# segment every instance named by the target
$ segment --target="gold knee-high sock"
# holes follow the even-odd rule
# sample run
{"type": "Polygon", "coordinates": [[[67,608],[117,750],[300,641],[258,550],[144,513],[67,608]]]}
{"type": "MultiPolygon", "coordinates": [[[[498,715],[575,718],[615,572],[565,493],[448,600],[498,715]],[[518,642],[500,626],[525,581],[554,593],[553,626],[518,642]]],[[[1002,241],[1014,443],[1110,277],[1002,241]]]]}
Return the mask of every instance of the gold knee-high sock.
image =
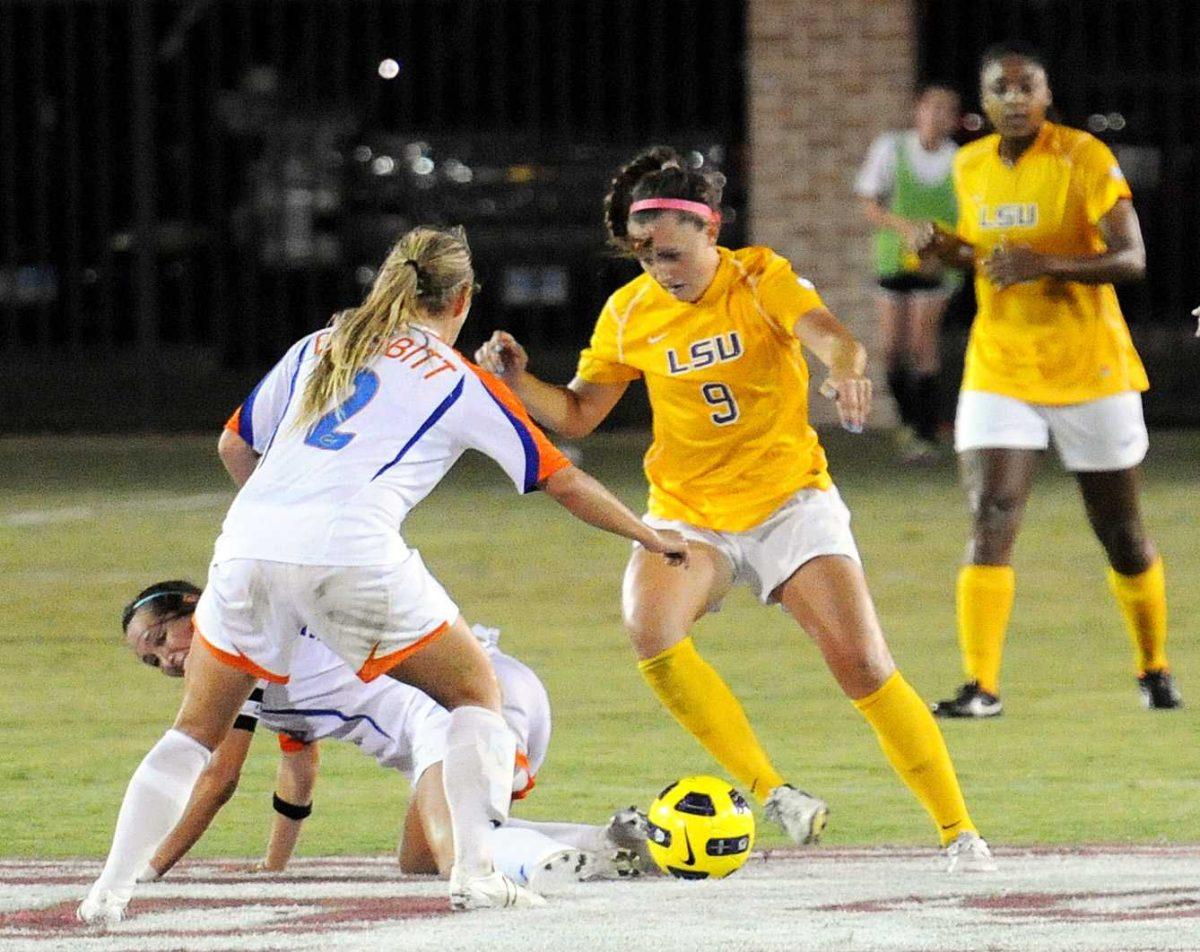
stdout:
{"type": "Polygon", "coordinates": [[[897,671],[874,693],[853,702],[875,731],[882,749],[892,766],[937,824],[942,845],[946,845],[962,832],[977,830],[971,820],[944,740],[929,708],[897,671]]]}
{"type": "Polygon", "coordinates": [[[978,682],[983,690],[996,696],[999,692],[999,676],[1004,640],[1014,598],[1015,576],[1011,566],[965,565],[959,570],[956,594],[958,631],[965,672],[969,680],[978,682]]]}
{"type": "Polygon", "coordinates": [[[742,707],[726,683],[698,653],[690,636],[658,655],[639,662],[639,670],[659,699],[681,725],[697,739],[743,787],[763,803],[771,790],[783,782],[756,738],[742,707]]]}
{"type": "Polygon", "coordinates": [[[1149,671],[1165,670],[1168,666],[1165,650],[1167,635],[1167,610],[1164,567],[1160,556],[1144,572],[1131,576],[1121,575],[1110,567],[1108,571],[1108,582],[1125,622],[1134,650],[1135,665],[1139,675],[1149,671]]]}

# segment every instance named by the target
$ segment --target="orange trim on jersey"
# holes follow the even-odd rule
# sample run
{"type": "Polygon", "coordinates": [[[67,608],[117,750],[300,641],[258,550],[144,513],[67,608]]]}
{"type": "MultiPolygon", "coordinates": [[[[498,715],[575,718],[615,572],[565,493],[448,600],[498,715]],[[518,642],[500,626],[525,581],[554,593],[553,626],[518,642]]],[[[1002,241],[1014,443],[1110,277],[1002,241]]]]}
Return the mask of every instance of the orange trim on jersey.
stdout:
{"type": "Polygon", "coordinates": [[[280,748],[282,752],[290,754],[304,750],[309,745],[286,733],[281,733],[277,735],[280,748]]]}
{"type": "Polygon", "coordinates": [[[240,415],[243,407],[240,404],[234,412],[225,423],[224,428],[231,431],[240,437],[240,415]]]}
{"type": "Polygon", "coordinates": [[[570,461],[559,451],[530,417],[522,402],[501,379],[477,366],[464,358],[464,362],[472,370],[495,399],[524,424],[533,440],[539,455],[539,465],[537,480],[539,485],[555,473],[571,465],[570,461]]]}
{"type": "Polygon", "coordinates": [[[290,677],[276,674],[265,669],[241,653],[233,654],[219,649],[206,639],[195,624],[193,618],[193,629],[196,637],[219,661],[236,669],[253,675],[258,678],[281,684],[287,684],[290,677]]]}
{"type": "Polygon", "coordinates": [[[512,800],[520,800],[525,798],[534,788],[536,784],[536,777],[533,773],[526,753],[522,750],[518,748],[515,754],[515,763],[516,771],[523,771],[528,778],[524,787],[518,791],[514,791],[512,795],[512,800]]]}
{"type": "Polygon", "coordinates": [[[436,628],[408,646],[383,656],[376,657],[375,652],[378,648],[378,642],[372,649],[369,655],[356,674],[363,682],[369,682],[384,674],[396,665],[435,640],[449,629],[449,622],[444,622],[436,628]]]}

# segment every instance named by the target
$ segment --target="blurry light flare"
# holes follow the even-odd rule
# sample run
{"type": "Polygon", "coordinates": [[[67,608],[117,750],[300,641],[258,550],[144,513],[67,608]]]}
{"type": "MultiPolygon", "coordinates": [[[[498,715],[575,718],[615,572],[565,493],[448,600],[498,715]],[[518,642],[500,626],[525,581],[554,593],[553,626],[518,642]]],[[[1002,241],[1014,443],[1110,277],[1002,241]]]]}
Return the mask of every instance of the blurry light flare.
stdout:
{"type": "Polygon", "coordinates": [[[372,170],[376,175],[383,176],[389,175],[393,173],[395,169],[395,161],[391,156],[385,155],[380,155],[373,160],[372,164],[372,170]]]}
{"type": "Polygon", "coordinates": [[[1110,112],[1107,116],[1108,127],[1114,131],[1122,131],[1126,126],[1127,122],[1125,117],[1119,112],[1110,112]]]}
{"type": "Polygon", "coordinates": [[[355,160],[361,163],[365,163],[370,162],[373,157],[373,152],[370,146],[366,145],[359,145],[354,150],[354,156],[355,160]]]}
{"type": "Polygon", "coordinates": [[[363,265],[357,268],[355,272],[355,278],[360,285],[369,285],[374,281],[376,273],[372,267],[363,265]]]}
{"type": "Polygon", "coordinates": [[[984,124],[983,118],[979,113],[969,112],[963,116],[962,123],[963,128],[970,132],[978,132],[983,128],[984,124]]]}
{"type": "Polygon", "coordinates": [[[399,75],[400,69],[399,63],[395,59],[387,58],[379,62],[378,73],[380,77],[386,80],[390,80],[395,78],[399,75]]]}
{"type": "Polygon", "coordinates": [[[411,166],[412,172],[417,175],[424,176],[430,175],[435,170],[435,163],[429,158],[424,155],[412,161],[411,166]]]}

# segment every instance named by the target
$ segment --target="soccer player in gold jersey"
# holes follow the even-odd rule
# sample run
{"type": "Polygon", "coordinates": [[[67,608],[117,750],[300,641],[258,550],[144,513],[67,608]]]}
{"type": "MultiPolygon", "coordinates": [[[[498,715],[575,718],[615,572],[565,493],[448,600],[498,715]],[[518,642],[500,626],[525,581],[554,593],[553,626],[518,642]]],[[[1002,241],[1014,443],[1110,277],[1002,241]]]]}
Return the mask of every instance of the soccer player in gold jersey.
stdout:
{"type": "Polygon", "coordinates": [[[886,757],[937,823],[952,869],[991,868],[991,856],[968,814],[943,738],[925,704],[897,671],[874,611],[849,524],[849,514],[829,476],[824,453],[807,418],[808,370],[801,347],[811,350],[830,372],[826,385],[846,426],[861,427],[871,407],[864,349],[824,306],[812,283],[796,275],[788,261],[764,246],[731,250],[717,246],[723,176],[685,167],[677,152],[659,147],[640,154],[617,173],[606,201],[606,222],[613,245],[637,259],[645,272],[609,297],[569,386],[551,386],[527,372],[527,354],[511,336],[498,331],[477,353],[479,362],[508,381],[537,420],[566,437],[582,437],[597,427],[637,377],[645,380],[653,413],[653,443],[644,460],[650,488],[647,524],[673,528],[689,540],[690,564],[685,570],[635,546],[623,582],[623,615],[642,675],[663,704],[761,804],[797,843],[815,841],[826,822],[827,804],[786,784],[758,742],[739,702],[719,674],[701,657],[688,631],[702,615],[717,610],[732,585],[745,583],[765,603],[778,603],[814,638],[838,683],[875,730],[886,757]]]}
{"type": "Polygon", "coordinates": [[[1146,256],[1131,192],[1111,151],[1091,134],[1046,121],[1051,94],[1044,65],[1034,52],[1017,46],[997,46],[984,54],[981,69],[982,104],[996,132],[960,149],[954,165],[959,217],[956,234],[929,223],[921,240],[924,254],[958,266],[976,265],[978,311],[971,331],[954,437],[973,518],[972,535],[957,584],[958,629],[967,681],[956,697],[937,703],[935,713],[951,717],[986,717],[1000,714],[999,682],[1002,648],[1015,592],[1011,554],[1037,463],[1052,437],[1065,467],[1076,475],[1089,520],[1111,563],[1107,578],[1131,637],[1142,702],[1150,709],[1180,707],[1164,651],[1167,634],[1163,563],[1144,527],[1139,509],[1139,465],[1149,445],[1139,396],[1149,384],[1119,307],[1113,282],[1142,278],[1146,256]]]}

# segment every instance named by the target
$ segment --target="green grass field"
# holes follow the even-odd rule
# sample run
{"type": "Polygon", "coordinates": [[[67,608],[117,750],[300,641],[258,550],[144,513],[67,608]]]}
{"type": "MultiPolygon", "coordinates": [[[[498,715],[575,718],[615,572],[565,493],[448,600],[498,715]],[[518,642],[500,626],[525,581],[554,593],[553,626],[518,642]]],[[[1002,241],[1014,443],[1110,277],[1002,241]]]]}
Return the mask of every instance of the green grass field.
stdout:
{"type": "MultiPolygon", "coordinates": [[[[203,581],[215,533],[232,492],[206,438],[10,439],[0,443],[0,617],[0,857],[103,856],[127,777],[175,713],[180,686],[137,664],[118,636],[119,608],[144,584],[170,576],[203,581]]],[[[1127,640],[1104,582],[1104,560],[1085,523],[1073,482],[1048,458],[1031,503],[1016,558],[1018,591],[1005,667],[1005,717],[990,723],[949,723],[946,734],[976,820],[995,844],[1200,841],[1200,746],[1196,745],[1200,658],[1193,635],[1200,559],[1195,540],[1200,433],[1158,433],[1147,466],[1145,508],[1167,562],[1174,670],[1192,709],[1147,714],[1138,705],[1127,640]]],[[[540,671],[554,703],[555,736],[535,794],[519,808],[526,816],[601,821],[617,806],[646,802],[673,777],[720,770],[659,708],[638,677],[618,621],[619,578],[628,551],[622,542],[577,524],[545,497],[521,499],[491,464],[471,458],[412,516],[405,533],[471,619],[502,627],[505,647],[540,671]]],[[[831,844],[934,844],[930,823],[892,774],[863,721],[841,696],[812,645],[787,617],[739,592],[697,629],[700,646],[741,695],[761,738],[787,776],[831,801],[831,844]]],[[[950,462],[922,471],[893,465],[885,438],[827,434],[834,475],[851,509],[875,598],[899,664],[926,699],[942,696],[961,681],[954,638],[953,583],[967,519],[950,462]]],[[[405,782],[344,745],[326,744],[315,809],[299,851],[307,855],[387,852],[395,843],[407,795],[405,782]]],[[[257,741],[238,793],[198,849],[198,856],[255,856],[265,843],[277,746],[266,732],[257,741]]],[[[640,467],[642,436],[598,436],[585,445],[585,465],[640,511],[644,490],[640,467]]]]}

